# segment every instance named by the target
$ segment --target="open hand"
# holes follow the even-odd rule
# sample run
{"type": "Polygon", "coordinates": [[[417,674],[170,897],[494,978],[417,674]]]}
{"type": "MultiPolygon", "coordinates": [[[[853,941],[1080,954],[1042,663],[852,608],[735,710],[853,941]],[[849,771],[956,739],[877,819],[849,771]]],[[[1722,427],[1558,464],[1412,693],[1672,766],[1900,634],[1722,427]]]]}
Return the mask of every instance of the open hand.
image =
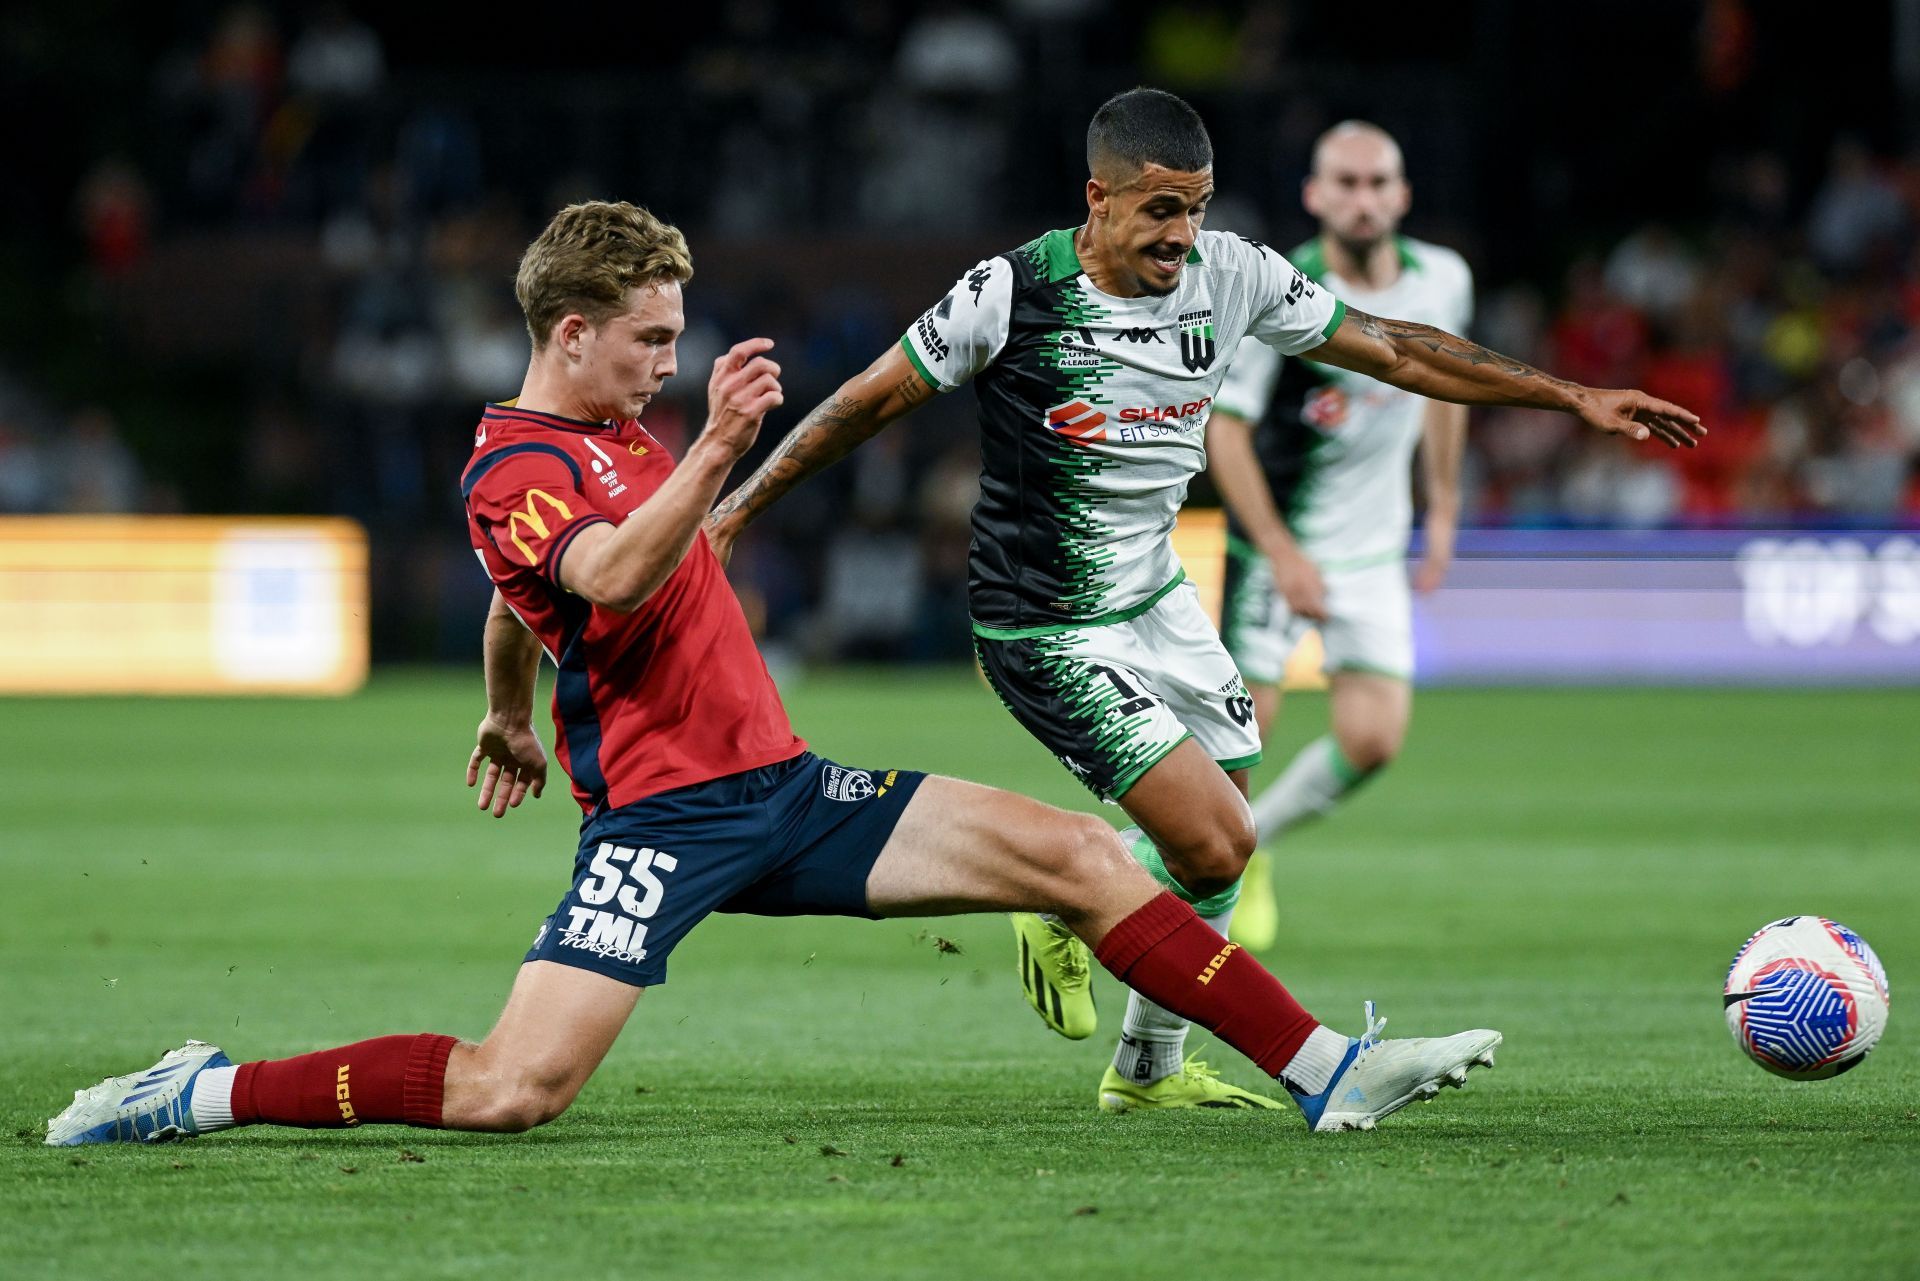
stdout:
{"type": "Polygon", "coordinates": [[[1638,390],[1590,390],[1577,413],[1589,426],[1606,433],[1623,435],[1635,440],[1657,438],[1672,448],[1693,448],[1706,432],[1697,415],[1677,405],[1650,396],[1638,390]]]}
{"type": "Polygon", "coordinates": [[[470,788],[479,782],[478,808],[491,811],[495,818],[503,817],[508,809],[518,807],[529,793],[537,799],[542,793],[547,773],[547,757],[543,746],[531,726],[506,727],[490,715],[481,722],[477,732],[477,744],[467,766],[466,783],[470,788]]]}

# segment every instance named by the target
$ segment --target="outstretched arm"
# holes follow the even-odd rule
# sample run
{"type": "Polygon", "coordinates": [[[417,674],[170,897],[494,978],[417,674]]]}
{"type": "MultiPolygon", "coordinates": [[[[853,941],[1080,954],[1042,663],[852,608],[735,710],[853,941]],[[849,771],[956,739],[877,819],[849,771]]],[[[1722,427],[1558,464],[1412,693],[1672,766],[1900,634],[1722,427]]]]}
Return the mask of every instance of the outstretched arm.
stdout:
{"type": "Polygon", "coordinates": [[[733,543],[745,526],[802,480],[838,460],[934,394],[935,388],[916,370],[903,349],[897,344],[811,412],[789,433],[749,479],[722,500],[707,517],[705,527],[710,543],[724,564],[729,558],[733,543]]]}
{"type": "Polygon", "coordinates": [[[1503,405],[1556,410],[1573,414],[1597,430],[1641,440],[1654,436],[1672,447],[1693,447],[1706,430],[1691,411],[1636,390],[1600,390],[1559,379],[1458,336],[1425,324],[1375,317],[1349,307],[1333,335],[1322,345],[1302,354],[1306,358],[1354,371],[1430,398],[1462,404],[1503,405]]]}

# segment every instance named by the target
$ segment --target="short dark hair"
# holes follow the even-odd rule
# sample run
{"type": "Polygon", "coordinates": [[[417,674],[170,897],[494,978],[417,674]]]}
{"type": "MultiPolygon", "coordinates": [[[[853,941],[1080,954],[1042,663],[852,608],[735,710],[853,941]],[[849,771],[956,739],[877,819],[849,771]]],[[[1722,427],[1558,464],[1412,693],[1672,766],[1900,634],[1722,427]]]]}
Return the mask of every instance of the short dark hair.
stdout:
{"type": "Polygon", "coordinates": [[[1107,100],[1095,113],[1087,132],[1087,159],[1090,173],[1098,174],[1120,163],[1131,173],[1154,163],[1176,171],[1195,172],[1211,167],[1213,160],[1211,142],[1204,123],[1192,106],[1174,94],[1144,86],[1119,93],[1107,100]]]}

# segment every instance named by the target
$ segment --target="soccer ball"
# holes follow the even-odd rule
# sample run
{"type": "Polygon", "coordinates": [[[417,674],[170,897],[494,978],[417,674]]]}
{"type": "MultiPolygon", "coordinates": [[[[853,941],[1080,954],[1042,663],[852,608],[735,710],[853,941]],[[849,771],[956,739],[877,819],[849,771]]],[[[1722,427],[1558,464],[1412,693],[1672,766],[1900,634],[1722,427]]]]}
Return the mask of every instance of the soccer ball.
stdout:
{"type": "Polygon", "coordinates": [[[1838,1075],[1858,1065],[1878,1041],[1885,1028],[1890,997],[1885,970],[1866,941],[1843,925],[1819,916],[1793,916],[1767,924],[1751,936],[1733,958],[1724,986],[1724,1012],[1730,1030],[1738,1046],[1765,1070],[1793,1080],[1818,1080],[1838,1075]]]}

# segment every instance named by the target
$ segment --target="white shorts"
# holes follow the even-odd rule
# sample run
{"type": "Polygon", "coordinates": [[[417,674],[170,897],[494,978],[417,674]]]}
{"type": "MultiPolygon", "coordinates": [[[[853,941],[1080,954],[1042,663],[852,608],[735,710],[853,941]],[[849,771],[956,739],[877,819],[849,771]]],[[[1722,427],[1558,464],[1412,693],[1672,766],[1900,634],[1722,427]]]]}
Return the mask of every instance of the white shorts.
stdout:
{"type": "Polygon", "coordinates": [[[1278,684],[1288,658],[1307,632],[1317,626],[1322,636],[1326,672],[1358,671],[1411,680],[1414,668],[1410,586],[1404,561],[1399,558],[1354,570],[1323,572],[1328,619],[1322,625],[1294,615],[1275,586],[1268,559],[1236,542],[1228,546],[1222,636],[1246,680],[1261,684],[1278,684]]]}
{"type": "Polygon", "coordinates": [[[1181,581],[1135,617],[1093,626],[1019,634],[996,633],[976,627],[975,646],[982,670],[1008,710],[1102,800],[1117,800],[1145,771],[1190,736],[1226,770],[1258,764],[1261,750],[1250,694],[1190,583],[1181,581]]]}

